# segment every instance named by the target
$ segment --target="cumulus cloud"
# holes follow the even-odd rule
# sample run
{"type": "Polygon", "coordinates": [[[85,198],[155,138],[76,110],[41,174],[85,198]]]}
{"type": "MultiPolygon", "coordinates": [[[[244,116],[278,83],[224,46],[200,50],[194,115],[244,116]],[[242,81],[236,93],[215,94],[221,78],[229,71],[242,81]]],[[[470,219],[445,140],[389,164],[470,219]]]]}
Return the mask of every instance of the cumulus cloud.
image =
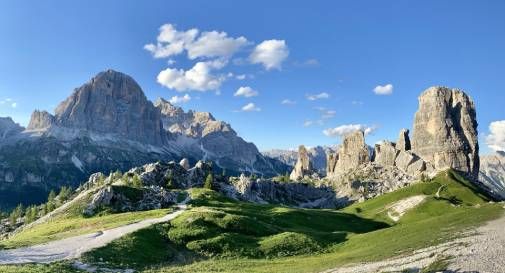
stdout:
{"type": "Polygon", "coordinates": [[[247,112],[252,112],[256,111],[257,112],[261,111],[261,108],[257,107],[254,103],[249,103],[247,104],[241,108],[242,111],[247,112]]]}
{"type": "Polygon", "coordinates": [[[387,84],[383,86],[380,85],[376,86],[373,90],[374,93],[378,95],[389,95],[393,93],[393,85],[391,84],[387,84]]]}
{"type": "Polygon", "coordinates": [[[234,96],[253,97],[256,96],[260,93],[259,92],[255,90],[248,86],[244,86],[246,87],[240,87],[234,94],[234,96]]]}
{"type": "Polygon", "coordinates": [[[281,101],[281,104],[284,105],[292,105],[296,104],[296,101],[294,101],[289,99],[285,99],[281,101]]]}
{"type": "Polygon", "coordinates": [[[289,56],[289,50],[284,40],[277,40],[274,39],[270,40],[266,40],[256,46],[252,52],[249,57],[250,62],[254,64],[262,64],[266,70],[277,69],[281,70],[282,62],[289,56]]]}
{"type": "Polygon", "coordinates": [[[191,100],[191,96],[190,98],[189,94],[185,94],[184,96],[174,96],[168,101],[172,104],[180,104],[189,102],[191,100]]]}
{"type": "Polygon", "coordinates": [[[212,90],[217,90],[225,80],[225,76],[214,75],[212,72],[220,69],[226,65],[226,62],[219,60],[213,60],[215,61],[198,62],[190,69],[186,71],[182,69],[168,68],[160,72],[157,77],[157,82],[164,86],[181,92],[191,90],[203,91],[212,90]]]}
{"type": "Polygon", "coordinates": [[[321,99],[326,99],[330,97],[330,95],[328,93],[324,92],[317,94],[307,94],[306,97],[308,100],[313,101],[321,99]]]}
{"type": "Polygon", "coordinates": [[[363,131],[365,135],[369,135],[370,134],[377,129],[376,128],[375,126],[370,127],[362,124],[348,124],[346,125],[342,125],[334,128],[330,128],[323,130],[323,134],[329,137],[341,137],[345,135],[359,130],[363,131]]]}
{"type": "Polygon", "coordinates": [[[491,149],[495,151],[505,151],[505,120],[500,120],[502,121],[495,121],[490,123],[489,128],[490,133],[486,137],[486,143],[490,149],[491,149]]]}
{"type": "Polygon", "coordinates": [[[147,44],[143,47],[152,54],[156,58],[165,58],[181,54],[186,51],[189,59],[204,58],[214,58],[212,57],[226,58],[230,57],[241,48],[248,44],[247,38],[241,36],[237,38],[229,37],[226,32],[213,31],[201,32],[195,28],[190,29],[186,31],[178,31],[173,24],[166,24],[160,27],[160,32],[157,38],[157,44],[147,44]]]}

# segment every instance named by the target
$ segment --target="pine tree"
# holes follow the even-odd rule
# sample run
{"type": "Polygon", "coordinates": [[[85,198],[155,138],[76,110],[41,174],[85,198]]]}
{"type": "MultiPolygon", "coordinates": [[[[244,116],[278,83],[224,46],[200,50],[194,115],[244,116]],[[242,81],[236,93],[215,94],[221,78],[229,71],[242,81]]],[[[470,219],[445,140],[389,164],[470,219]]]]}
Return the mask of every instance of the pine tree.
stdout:
{"type": "Polygon", "coordinates": [[[174,186],[173,177],[171,173],[169,173],[169,174],[165,179],[165,185],[166,189],[172,189],[174,186]]]}
{"type": "Polygon", "coordinates": [[[210,174],[208,174],[204,183],[204,187],[205,189],[209,189],[212,190],[213,188],[213,177],[211,172],[210,174]]]}
{"type": "Polygon", "coordinates": [[[60,189],[59,195],[58,196],[60,200],[61,201],[63,202],[69,199],[71,195],[72,191],[70,188],[71,187],[62,186],[60,189]]]}
{"type": "Polygon", "coordinates": [[[136,188],[141,188],[143,187],[143,183],[139,176],[138,175],[134,175],[132,179],[132,186],[136,188]]]}

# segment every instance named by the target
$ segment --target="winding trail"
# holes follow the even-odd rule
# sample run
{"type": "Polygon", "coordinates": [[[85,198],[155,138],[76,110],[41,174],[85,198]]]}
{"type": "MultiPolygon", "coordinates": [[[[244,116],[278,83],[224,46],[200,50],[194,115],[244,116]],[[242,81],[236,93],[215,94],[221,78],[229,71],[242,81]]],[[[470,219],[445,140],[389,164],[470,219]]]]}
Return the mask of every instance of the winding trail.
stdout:
{"type": "Polygon", "coordinates": [[[403,270],[410,270],[415,273],[441,258],[452,257],[448,270],[443,272],[466,273],[466,272],[479,273],[501,273],[505,272],[505,215],[495,220],[491,221],[484,225],[468,232],[467,236],[459,239],[442,244],[415,251],[411,255],[393,258],[382,261],[366,263],[354,264],[343,267],[331,269],[323,272],[326,273],[360,273],[383,272],[400,272],[403,270]]]}
{"type": "Polygon", "coordinates": [[[46,263],[58,261],[74,259],[79,257],[84,253],[96,248],[102,247],[123,236],[144,228],[148,227],[154,224],[166,222],[175,218],[188,209],[186,204],[189,200],[189,198],[176,205],[177,210],[160,218],[142,220],[136,223],[131,224],[107,230],[89,234],[72,237],[43,244],[15,249],[0,251],[0,264],[46,263]]]}

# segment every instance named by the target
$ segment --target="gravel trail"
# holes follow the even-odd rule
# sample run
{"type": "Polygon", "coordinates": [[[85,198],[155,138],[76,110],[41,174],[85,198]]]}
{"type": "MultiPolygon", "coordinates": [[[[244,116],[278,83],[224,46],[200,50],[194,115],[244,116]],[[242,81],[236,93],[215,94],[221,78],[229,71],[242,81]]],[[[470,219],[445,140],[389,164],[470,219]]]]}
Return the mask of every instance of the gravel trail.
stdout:
{"type": "Polygon", "coordinates": [[[79,257],[84,253],[96,248],[102,247],[115,240],[123,236],[158,223],[166,222],[175,218],[184,212],[187,208],[186,204],[189,198],[177,205],[178,210],[168,214],[164,217],[144,220],[139,222],[107,230],[89,234],[72,237],[43,244],[15,249],[0,251],[0,264],[12,264],[35,263],[47,263],[64,260],[74,259],[79,257]]]}

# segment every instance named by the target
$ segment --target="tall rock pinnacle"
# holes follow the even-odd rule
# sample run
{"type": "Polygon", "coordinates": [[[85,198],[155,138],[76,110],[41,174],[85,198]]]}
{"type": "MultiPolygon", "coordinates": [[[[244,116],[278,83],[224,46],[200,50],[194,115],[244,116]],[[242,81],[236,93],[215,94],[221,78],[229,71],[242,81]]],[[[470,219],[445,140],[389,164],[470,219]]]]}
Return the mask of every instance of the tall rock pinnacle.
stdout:
{"type": "Polygon", "coordinates": [[[419,99],[419,108],[415,115],[413,130],[412,147],[412,151],[428,162],[434,165],[435,169],[441,169],[452,168],[467,173],[471,176],[477,178],[479,171],[479,152],[476,115],[475,106],[471,98],[461,91],[456,89],[451,89],[444,87],[431,87],[422,93],[419,99]]]}

